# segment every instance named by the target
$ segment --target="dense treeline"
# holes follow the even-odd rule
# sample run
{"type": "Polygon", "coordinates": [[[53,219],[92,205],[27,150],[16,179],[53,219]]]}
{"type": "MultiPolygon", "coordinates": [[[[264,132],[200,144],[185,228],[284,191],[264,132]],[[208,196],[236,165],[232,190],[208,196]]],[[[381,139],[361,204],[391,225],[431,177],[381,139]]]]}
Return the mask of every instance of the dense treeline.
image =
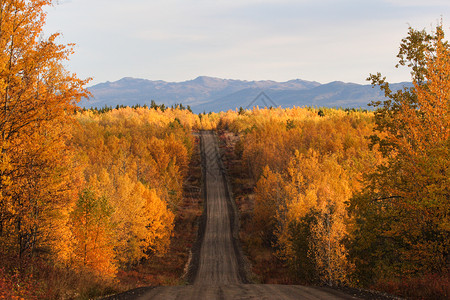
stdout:
{"type": "Polygon", "coordinates": [[[346,284],[380,288],[407,296],[437,298],[449,298],[450,232],[449,208],[450,88],[450,49],[440,25],[433,33],[411,29],[401,44],[398,64],[411,67],[414,87],[392,92],[381,74],[369,76],[372,83],[381,87],[387,97],[386,101],[373,101],[376,111],[301,108],[283,109],[279,108],[244,110],[195,115],[180,103],[171,108],[153,103],[148,107],[109,107],[87,110],[76,107],[80,99],[89,96],[84,87],[88,80],[82,80],[64,70],[63,63],[73,51],[69,46],[56,44],[57,34],[42,39],[42,29],[45,19],[44,6],[51,4],[51,0],[7,0],[0,3],[0,298],[74,298],[83,296],[76,280],[102,280],[114,284],[117,272],[137,264],[150,255],[163,255],[170,244],[194,145],[193,130],[222,128],[240,137],[234,149],[251,178],[253,185],[250,237],[245,242],[258,248],[266,247],[289,268],[294,282],[310,282],[337,285],[346,284]]]}
{"type": "MultiPolygon", "coordinates": [[[[164,111],[141,108],[123,108],[100,114],[88,111],[75,114],[64,136],[58,135],[59,142],[69,150],[57,152],[47,144],[45,150],[52,164],[45,167],[48,171],[57,173],[51,177],[58,184],[55,188],[65,187],[64,192],[50,189],[47,181],[31,187],[16,182],[23,192],[16,196],[17,206],[8,208],[17,214],[16,218],[4,218],[7,222],[3,222],[4,234],[0,237],[3,257],[12,261],[30,262],[39,258],[84,274],[91,274],[99,278],[113,278],[119,268],[125,268],[138,262],[149,254],[163,255],[170,242],[175,214],[182,195],[182,190],[193,145],[192,128],[187,125],[183,126],[180,120],[196,119],[195,115],[185,115],[183,111],[170,109],[164,111]],[[50,206],[41,195],[45,195],[54,201],[60,197],[64,202],[59,206],[50,206]],[[16,238],[23,232],[28,234],[28,249],[18,243],[24,239],[16,238]],[[37,228],[15,233],[19,221],[21,228],[37,228]],[[46,226],[47,222],[54,222],[54,226],[46,226]]],[[[43,181],[45,173],[40,170],[32,174],[43,181]]],[[[2,188],[3,193],[10,192],[11,183],[8,189],[2,188]]],[[[53,291],[55,296],[59,291],[53,291]]]]}
{"type": "Polygon", "coordinates": [[[45,19],[44,6],[52,4],[51,0],[9,0],[0,2],[0,103],[0,298],[71,298],[82,295],[77,281],[85,280],[90,290],[97,279],[112,281],[118,270],[134,265],[150,254],[159,255],[165,252],[169,244],[179,203],[182,197],[182,189],[193,147],[192,129],[199,126],[212,127],[180,105],[176,108],[163,108],[156,105],[150,108],[120,108],[101,111],[81,111],[76,106],[81,98],[89,96],[84,86],[89,80],[82,80],[64,70],[63,63],[72,52],[71,46],[56,44],[58,33],[43,39],[42,30],[45,19]]]}
{"type": "MultiPolygon", "coordinates": [[[[131,106],[131,108],[149,108],[162,111],[163,113],[166,109],[166,108],[165,104],[161,104],[159,105],[153,100],[151,100],[150,105],[150,106],[146,104],[142,105],[138,104],[134,105],[131,106]]],[[[83,107],[81,111],[87,111],[87,110],[98,113],[103,113],[108,112],[114,109],[112,106],[105,105],[105,106],[101,108],[95,107],[87,108],[83,107]]],[[[179,104],[174,104],[169,108],[183,110],[187,110],[192,113],[191,107],[188,104],[186,107],[181,103],[179,104]]],[[[130,106],[123,105],[116,105],[115,109],[126,108],[130,106]]]]}
{"type": "Polygon", "coordinates": [[[373,114],[369,112],[322,109],[320,115],[318,109],[300,108],[291,109],[265,109],[248,111],[244,114],[230,113],[222,119],[222,125],[242,136],[236,147],[255,183],[253,226],[252,231],[258,243],[271,247],[279,258],[286,261],[299,280],[339,283],[347,283],[354,266],[348,258],[348,249],[344,242],[350,232],[351,222],[347,207],[351,196],[362,189],[361,180],[365,170],[374,169],[382,157],[375,151],[371,151],[366,136],[370,135],[374,127],[373,114]]]}
{"type": "MultiPolygon", "coordinates": [[[[19,209],[15,208],[16,218],[3,218],[9,222],[3,222],[4,233],[0,238],[4,260],[32,263],[36,259],[42,259],[58,268],[70,268],[74,273],[90,274],[100,279],[114,278],[118,269],[124,269],[137,263],[149,254],[162,256],[169,245],[179,202],[182,197],[182,190],[193,145],[192,128],[188,125],[182,125],[180,119],[187,122],[196,118],[193,114],[185,115],[183,111],[171,109],[164,111],[141,108],[121,108],[100,114],[89,111],[81,112],[71,117],[73,120],[63,136],[59,135],[58,139],[69,151],[56,152],[47,144],[45,150],[49,156],[47,160],[53,162],[43,171],[54,172],[51,178],[59,184],[55,188],[65,187],[64,193],[50,189],[47,182],[36,182],[32,188],[26,185],[20,185],[22,193],[16,197],[19,209]],[[17,237],[21,232],[14,233],[19,221],[21,228],[36,228],[36,230],[22,231],[28,233],[28,248],[21,246],[17,237]],[[55,206],[43,202],[41,194],[54,200],[60,196],[64,204],[55,206]],[[38,210],[36,203],[42,203],[42,211],[38,210]],[[55,226],[46,226],[47,222],[54,222],[55,226]]],[[[39,288],[50,297],[61,297],[62,291],[49,291],[45,284],[39,288]]],[[[40,170],[32,174],[41,180],[46,173],[40,170]]],[[[3,193],[10,191],[3,188],[3,193]]]]}
{"type": "Polygon", "coordinates": [[[254,182],[254,200],[249,245],[265,245],[290,268],[295,280],[336,285],[344,284],[374,286],[407,296],[446,299],[449,295],[450,236],[449,217],[449,169],[450,49],[444,38],[442,27],[430,34],[412,29],[402,42],[399,55],[400,64],[412,67],[413,87],[398,91],[391,91],[388,84],[380,74],[370,76],[370,80],[385,92],[387,100],[372,102],[377,109],[373,112],[299,108],[289,109],[258,109],[228,113],[221,118],[220,126],[240,136],[235,149],[254,182]]]}
{"type": "Polygon", "coordinates": [[[75,211],[72,215],[73,229],[76,239],[76,253],[74,261],[81,262],[83,267],[91,267],[98,270],[101,275],[114,274],[115,267],[136,263],[150,251],[163,253],[169,244],[173,223],[174,213],[182,196],[182,188],[192,150],[193,141],[190,128],[182,126],[176,118],[167,113],[141,108],[123,108],[100,114],[86,112],[76,115],[79,125],[75,130],[73,142],[78,154],[77,161],[83,168],[83,190],[77,202],[75,211]]]}

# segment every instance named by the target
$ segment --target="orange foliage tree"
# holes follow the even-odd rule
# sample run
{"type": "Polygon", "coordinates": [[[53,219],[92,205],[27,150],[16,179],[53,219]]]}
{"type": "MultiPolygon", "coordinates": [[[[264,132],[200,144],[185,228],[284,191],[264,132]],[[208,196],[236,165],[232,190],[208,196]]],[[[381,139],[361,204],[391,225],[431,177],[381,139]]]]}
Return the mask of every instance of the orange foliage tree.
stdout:
{"type": "Polygon", "coordinates": [[[346,242],[349,238],[352,221],[348,214],[348,201],[353,194],[360,191],[362,187],[360,182],[366,169],[373,168],[380,162],[380,155],[375,151],[369,151],[369,142],[364,138],[371,133],[374,125],[372,112],[348,110],[301,108],[283,109],[255,109],[236,112],[229,112],[221,118],[220,125],[240,135],[236,150],[242,157],[243,162],[255,183],[252,234],[261,239],[261,244],[272,248],[272,252],[285,262],[292,271],[293,278],[301,282],[309,281],[330,284],[341,284],[349,281],[353,265],[348,259],[348,246],[346,242]]]}
{"type": "MultiPolygon", "coordinates": [[[[74,146],[78,151],[77,161],[82,166],[85,186],[107,202],[112,209],[110,220],[114,224],[112,244],[114,255],[104,257],[109,259],[109,264],[121,267],[126,267],[136,263],[150,254],[161,255],[168,249],[174,225],[174,220],[182,195],[183,184],[193,145],[193,138],[191,128],[195,122],[195,114],[187,115],[179,109],[166,109],[128,108],[115,109],[104,113],[93,111],[80,112],[77,116],[80,125],[74,128],[74,146]]],[[[80,215],[74,215],[74,222],[81,222],[80,215]]],[[[90,235],[96,235],[91,230],[90,235]]]]}
{"type": "Polygon", "coordinates": [[[85,189],[80,193],[79,198],[71,214],[71,223],[73,235],[73,251],[72,264],[80,269],[86,270],[102,276],[111,276],[115,275],[116,267],[113,262],[114,260],[113,223],[111,218],[113,210],[105,197],[97,197],[92,191],[85,189]]]}
{"type": "Polygon", "coordinates": [[[301,155],[297,150],[287,169],[287,181],[285,185],[286,194],[285,201],[285,211],[277,216],[280,225],[277,232],[280,257],[288,261],[298,274],[303,275],[304,279],[317,280],[331,285],[345,283],[348,279],[350,265],[347,259],[347,250],[343,242],[348,232],[346,224],[347,214],[346,204],[351,194],[345,170],[338,164],[335,156],[327,156],[321,157],[312,149],[305,155],[301,155]]]}
{"type": "Polygon", "coordinates": [[[370,79],[382,88],[388,98],[385,102],[373,102],[377,108],[376,115],[377,132],[371,136],[372,144],[378,146],[387,160],[368,176],[365,191],[352,199],[352,209],[357,221],[356,237],[354,243],[354,256],[362,279],[371,282],[384,278],[393,278],[401,276],[413,277],[428,273],[444,274],[449,271],[450,255],[449,197],[450,177],[450,128],[450,47],[444,39],[444,33],[441,24],[432,35],[424,31],[410,30],[408,37],[403,40],[399,53],[400,63],[412,67],[413,87],[395,92],[391,91],[388,84],[380,74],[372,75],[370,79]]]}
{"type": "Polygon", "coordinates": [[[67,142],[70,138],[69,128],[76,103],[88,93],[82,88],[86,82],[64,70],[62,63],[72,52],[71,46],[60,45],[55,42],[59,34],[54,34],[47,38],[41,38],[45,15],[43,7],[53,2],[49,0],[2,0],[0,4],[0,237],[0,250],[3,254],[23,257],[37,252],[54,254],[63,259],[68,257],[67,242],[70,238],[67,226],[69,211],[76,197],[73,186],[77,185],[76,169],[71,166],[71,156],[67,142]]]}

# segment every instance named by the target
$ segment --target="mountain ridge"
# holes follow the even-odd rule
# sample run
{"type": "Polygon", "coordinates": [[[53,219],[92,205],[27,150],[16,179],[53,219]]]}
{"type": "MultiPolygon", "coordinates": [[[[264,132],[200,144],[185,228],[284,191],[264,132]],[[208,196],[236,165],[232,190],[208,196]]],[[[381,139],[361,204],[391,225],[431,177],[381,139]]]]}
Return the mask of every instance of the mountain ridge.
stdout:
{"type": "MultiPolygon", "coordinates": [[[[359,108],[367,108],[367,104],[374,100],[383,100],[384,96],[378,88],[374,88],[370,85],[364,85],[339,81],[322,84],[318,82],[299,79],[294,79],[283,82],[268,80],[252,81],[232,79],[227,79],[205,76],[200,76],[194,79],[180,82],[169,82],[161,80],[151,80],[139,78],[127,77],[112,82],[106,81],[87,88],[93,96],[89,101],[85,99],[80,103],[80,107],[98,107],[122,105],[131,106],[136,104],[149,105],[153,99],[158,104],[169,106],[179,103],[190,106],[195,113],[212,111],[217,112],[241,107],[250,108],[257,105],[262,106],[279,106],[283,107],[304,106],[359,108]],[[258,96],[263,92],[269,101],[258,101],[258,96]]],[[[408,81],[391,85],[393,90],[412,85],[408,81]]]]}

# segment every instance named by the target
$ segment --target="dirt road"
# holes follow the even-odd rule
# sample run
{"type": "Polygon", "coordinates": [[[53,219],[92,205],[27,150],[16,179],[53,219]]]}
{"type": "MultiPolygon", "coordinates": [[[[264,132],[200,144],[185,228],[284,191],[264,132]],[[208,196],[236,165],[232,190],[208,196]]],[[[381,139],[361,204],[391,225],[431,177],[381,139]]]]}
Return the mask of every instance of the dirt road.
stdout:
{"type": "Polygon", "coordinates": [[[196,262],[193,284],[185,286],[165,287],[159,287],[151,290],[139,299],[251,299],[358,299],[351,296],[335,291],[302,286],[270,285],[245,284],[246,280],[242,264],[242,256],[238,245],[233,237],[236,230],[236,225],[234,221],[234,214],[226,180],[224,176],[215,134],[211,132],[202,132],[201,137],[205,179],[206,197],[206,219],[203,237],[198,258],[196,262]]]}
{"type": "Polygon", "coordinates": [[[231,232],[230,213],[228,206],[226,188],[221,168],[219,152],[215,137],[211,132],[202,132],[202,150],[204,159],[206,180],[206,225],[203,239],[200,251],[200,258],[198,264],[198,270],[195,278],[194,285],[205,285],[207,286],[220,284],[225,285],[240,283],[237,259],[236,253],[233,246],[233,241],[231,232]]]}

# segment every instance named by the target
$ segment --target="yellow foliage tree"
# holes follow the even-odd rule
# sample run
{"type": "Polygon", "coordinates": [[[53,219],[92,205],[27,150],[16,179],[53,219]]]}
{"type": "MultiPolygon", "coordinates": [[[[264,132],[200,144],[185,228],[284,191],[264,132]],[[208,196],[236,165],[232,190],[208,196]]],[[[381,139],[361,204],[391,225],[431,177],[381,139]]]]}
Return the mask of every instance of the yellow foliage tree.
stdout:
{"type": "Polygon", "coordinates": [[[103,277],[114,277],[117,269],[114,259],[114,239],[113,222],[111,218],[113,211],[112,207],[110,206],[106,197],[97,197],[92,191],[85,189],[80,193],[79,198],[71,214],[71,225],[74,239],[73,241],[74,247],[72,259],[72,265],[81,270],[92,272],[96,275],[103,277]]]}
{"type": "Polygon", "coordinates": [[[337,162],[335,156],[320,158],[315,151],[310,150],[307,155],[302,155],[297,151],[288,166],[288,179],[285,186],[286,196],[285,210],[277,215],[278,221],[281,225],[278,229],[278,243],[280,247],[279,256],[286,260],[305,278],[309,280],[318,280],[331,285],[346,282],[349,269],[349,264],[346,257],[347,251],[344,246],[343,241],[347,233],[345,221],[347,214],[345,203],[351,195],[344,170],[337,162]]]}
{"type": "Polygon", "coordinates": [[[230,129],[241,138],[235,150],[242,157],[243,165],[249,169],[249,175],[256,181],[254,201],[252,232],[258,238],[262,237],[266,243],[279,257],[285,261],[299,282],[318,281],[329,284],[338,284],[348,280],[352,265],[347,259],[348,249],[343,241],[352,238],[348,229],[355,223],[348,216],[346,203],[354,193],[359,192],[363,187],[360,181],[367,170],[375,168],[380,162],[380,153],[369,150],[369,142],[365,137],[373,132],[374,124],[373,113],[361,110],[325,109],[301,108],[295,107],[290,109],[260,109],[233,111],[228,112],[221,118],[220,127],[230,129]]]}
{"type": "Polygon", "coordinates": [[[88,111],[76,115],[81,125],[75,132],[75,144],[79,151],[78,159],[84,167],[85,184],[98,195],[104,195],[113,210],[111,217],[114,227],[114,262],[119,266],[129,266],[138,262],[149,254],[162,255],[168,248],[172,234],[175,212],[182,196],[183,181],[187,173],[187,168],[193,142],[189,130],[174,119],[181,114],[171,109],[166,110],[139,108],[134,109],[126,107],[101,113],[88,111]]]}
{"type": "Polygon", "coordinates": [[[370,283],[384,277],[415,276],[429,273],[446,274],[450,260],[450,228],[449,224],[450,150],[450,49],[441,25],[432,34],[411,29],[407,38],[402,41],[399,56],[401,64],[408,64],[412,69],[414,87],[394,92],[390,90],[390,86],[380,74],[372,75],[370,79],[384,90],[388,100],[372,103],[377,107],[375,119],[377,131],[371,136],[372,144],[378,146],[385,158],[385,162],[368,176],[365,190],[352,199],[352,210],[357,222],[356,237],[354,243],[354,256],[362,279],[370,283]]]}
{"type": "Polygon", "coordinates": [[[70,126],[76,103],[87,93],[83,88],[87,81],[80,80],[74,75],[64,70],[62,63],[72,52],[71,47],[56,44],[58,34],[54,34],[47,38],[42,38],[42,30],[45,19],[44,6],[51,4],[51,0],[6,0],[0,2],[0,150],[0,251],[5,254],[23,257],[35,253],[50,253],[62,259],[66,258],[69,253],[66,242],[70,239],[67,223],[70,210],[76,197],[77,174],[71,164],[72,160],[68,145],[70,126]]]}
{"type": "Polygon", "coordinates": [[[275,242],[274,237],[275,230],[277,226],[277,213],[281,203],[282,199],[284,199],[284,182],[279,174],[272,172],[268,166],[266,166],[261,177],[258,181],[255,188],[254,211],[253,210],[254,229],[258,232],[260,237],[263,242],[270,246],[275,242]]]}

